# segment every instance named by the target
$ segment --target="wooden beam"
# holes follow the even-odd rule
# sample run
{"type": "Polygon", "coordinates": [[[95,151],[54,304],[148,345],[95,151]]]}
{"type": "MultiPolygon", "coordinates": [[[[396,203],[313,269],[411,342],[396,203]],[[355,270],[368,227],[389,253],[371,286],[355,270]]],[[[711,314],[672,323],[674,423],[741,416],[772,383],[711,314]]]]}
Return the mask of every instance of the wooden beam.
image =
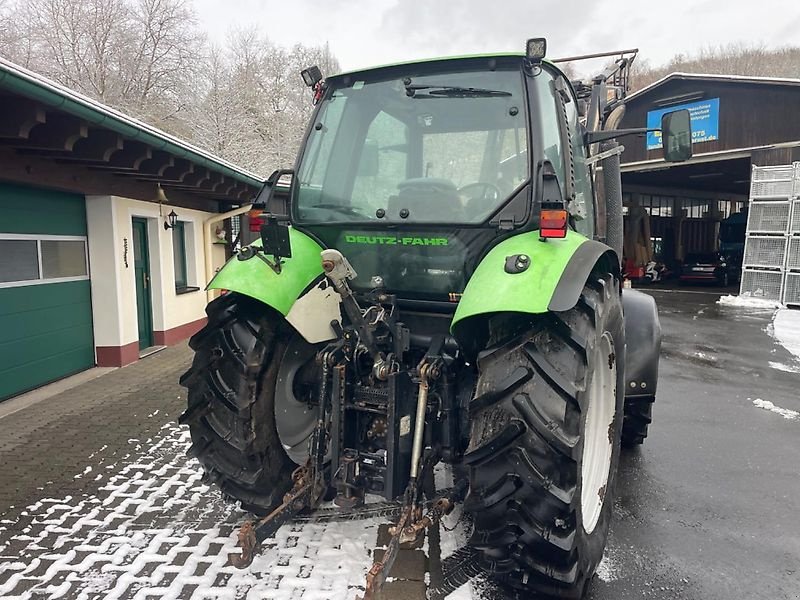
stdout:
{"type": "Polygon", "coordinates": [[[166,189],[210,197],[220,200],[224,199],[230,202],[239,203],[238,196],[243,194],[248,198],[253,194],[252,189],[248,185],[228,177],[221,173],[211,172],[198,175],[196,174],[189,180],[179,183],[166,182],[161,184],[166,189]]]}
{"type": "Polygon", "coordinates": [[[238,193],[236,197],[241,200],[248,200],[252,198],[256,195],[258,191],[257,189],[246,184],[242,184],[244,188],[238,193]]]}
{"type": "Polygon", "coordinates": [[[224,174],[217,172],[212,172],[209,180],[203,183],[203,187],[212,191],[216,191],[217,187],[222,185],[225,179],[224,174]]]}
{"type": "Polygon", "coordinates": [[[150,159],[143,162],[140,167],[142,175],[155,175],[159,177],[162,177],[167,169],[174,166],[175,162],[175,158],[172,154],[159,150],[154,150],[150,159]]]}
{"type": "Polygon", "coordinates": [[[46,112],[43,106],[27,98],[8,96],[1,96],[0,102],[4,108],[0,112],[0,138],[21,139],[28,139],[31,130],[36,126],[46,122],[46,112]]]}
{"type": "Polygon", "coordinates": [[[219,191],[222,196],[229,197],[238,184],[238,181],[227,176],[224,180],[223,184],[220,185],[218,190],[215,187],[215,191],[219,191]]]}
{"type": "Polygon", "coordinates": [[[195,189],[203,184],[206,180],[210,179],[211,175],[210,171],[204,167],[195,167],[194,171],[183,179],[182,185],[188,189],[195,189]]]}
{"type": "MultiPolygon", "coordinates": [[[[76,164],[62,164],[33,155],[21,156],[11,147],[0,146],[0,180],[35,186],[45,186],[53,189],[88,195],[111,195],[152,202],[157,207],[157,186],[155,182],[139,182],[134,179],[115,177],[113,173],[106,170],[99,170],[76,164]]],[[[200,194],[190,191],[176,190],[169,194],[170,205],[214,212],[218,212],[218,204],[217,200],[205,194],[200,194]]]]}
{"type": "Polygon", "coordinates": [[[216,196],[214,197],[220,196],[211,190],[204,188],[199,188],[190,186],[186,186],[178,184],[167,183],[163,183],[162,188],[178,191],[205,196],[216,196]]]}
{"type": "MultiPolygon", "coordinates": [[[[113,155],[124,148],[124,144],[123,139],[120,135],[108,130],[94,129],[90,129],[88,137],[78,141],[75,145],[72,153],[66,154],[60,153],[56,155],[57,162],[90,164],[99,163],[108,163],[113,155]]],[[[20,153],[25,153],[21,149],[20,153]]]]}
{"type": "Polygon", "coordinates": [[[60,113],[47,112],[45,123],[40,123],[32,128],[26,140],[20,140],[17,147],[26,151],[43,151],[47,152],[58,151],[64,151],[71,152],[78,141],[88,136],[88,123],[75,117],[60,113]]]}
{"type": "Polygon", "coordinates": [[[195,171],[195,165],[186,159],[174,159],[174,165],[166,169],[162,175],[142,171],[138,172],[119,173],[120,176],[135,178],[140,181],[151,181],[161,183],[171,183],[178,184],[182,183],[187,176],[195,171]]]}
{"type": "Polygon", "coordinates": [[[144,162],[151,159],[153,155],[152,149],[148,146],[140,142],[132,141],[125,141],[123,145],[123,149],[113,153],[107,164],[95,164],[89,165],[89,169],[119,172],[138,171],[144,162]]]}

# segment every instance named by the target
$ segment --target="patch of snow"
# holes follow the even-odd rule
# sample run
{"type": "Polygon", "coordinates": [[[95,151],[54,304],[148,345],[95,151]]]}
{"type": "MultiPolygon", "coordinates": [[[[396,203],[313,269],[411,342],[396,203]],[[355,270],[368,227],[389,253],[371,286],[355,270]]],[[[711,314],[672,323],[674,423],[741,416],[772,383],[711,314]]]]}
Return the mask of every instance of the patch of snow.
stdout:
{"type": "Polygon", "coordinates": [[[227,565],[228,554],[236,551],[238,526],[246,516],[242,511],[224,502],[218,490],[202,484],[199,464],[183,455],[190,444],[189,431],[173,423],[161,431],[144,455],[118,464],[116,471],[98,491],[97,496],[42,498],[26,508],[31,523],[29,533],[0,534],[0,551],[12,543],[20,560],[0,560],[0,598],[7,598],[25,580],[25,590],[18,600],[29,600],[40,597],[88,600],[101,594],[105,600],[152,597],[167,600],[189,597],[201,599],[268,598],[284,600],[352,600],[362,592],[379,525],[387,519],[380,518],[322,523],[305,522],[285,524],[274,538],[267,540],[249,568],[240,570],[227,565]],[[41,572],[41,560],[49,561],[46,572],[41,572]]]}
{"type": "MultiPolygon", "coordinates": [[[[445,596],[444,600],[496,600],[500,597],[506,597],[506,594],[498,595],[499,591],[495,584],[488,582],[486,575],[480,574],[468,581],[445,596]]],[[[516,598],[521,598],[521,596],[513,596],[516,598]]]]}
{"type": "Polygon", "coordinates": [[[775,413],[780,415],[786,419],[793,420],[800,419],[800,412],[788,409],[778,407],[770,401],[758,398],[751,401],[755,406],[775,413]]]}
{"type": "Polygon", "coordinates": [[[79,479],[81,478],[92,471],[92,467],[91,466],[87,466],[82,473],[74,476],[73,478],[75,479],[79,479]]]}
{"type": "Polygon", "coordinates": [[[800,359],[800,310],[783,309],[776,312],[772,323],[772,327],[770,332],[776,340],[798,359],[800,359]]]}
{"type": "Polygon", "coordinates": [[[471,582],[468,581],[452,592],[445,597],[445,600],[477,600],[477,597],[474,595],[472,587],[471,582]]]}
{"type": "Polygon", "coordinates": [[[457,504],[449,515],[445,515],[441,520],[440,535],[440,557],[443,560],[455,553],[460,548],[465,547],[469,536],[468,525],[465,521],[463,511],[463,504],[457,504]]]}
{"type": "Polygon", "coordinates": [[[782,306],[779,302],[769,300],[745,294],[737,296],[729,295],[720,297],[717,303],[723,306],[742,308],[748,308],[766,310],[778,309],[782,306]]]}
{"type": "Polygon", "coordinates": [[[776,362],[769,361],[769,366],[774,369],[781,371],[792,373],[800,373],[800,366],[788,365],[776,362]]]}
{"type": "Polygon", "coordinates": [[[615,553],[611,548],[607,547],[599,564],[596,570],[596,574],[599,579],[605,582],[610,582],[616,580],[618,577],[618,563],[615,557],[615,553]]]}

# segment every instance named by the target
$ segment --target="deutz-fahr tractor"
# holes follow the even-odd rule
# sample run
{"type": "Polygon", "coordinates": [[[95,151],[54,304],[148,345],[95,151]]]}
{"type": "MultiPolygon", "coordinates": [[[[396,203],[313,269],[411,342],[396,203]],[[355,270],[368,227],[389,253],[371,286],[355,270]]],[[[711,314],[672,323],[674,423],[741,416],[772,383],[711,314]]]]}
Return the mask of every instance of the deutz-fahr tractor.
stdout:
{"type": "MultiPolygon", "coordinates": [[[[656,390],[660,328],[653,298],[624,287],[621,276],[622,212],[618,136],[646,133],[645,129],[618,130],[634,51],[615,52],[612,66],[589,82],[570,82],[554,62],[545,60],[545,40],[529,39],[525,52],[428,60],[349,72],[325,78],[315,66],[302,72],[316,105],[293,170],[274,172],[255,201],[263,222],[253,243],[243,244],[207,287],[225,292],[207,306],[208,324],[190,340],[195,360],[180,382],[188,388],[188,407],[181,420],[191,428],[191,453],[224,495],[264,518],[243,525],[233,563],[246,567],[260,543],[300,511],[311,511],[332,499],[342,513],[359,511],[372,495],[398,506],[389,549],[367,574],[365,597],[374,597],[402,543],[412,543],[459,501],[473,522],[469,546],[482,569],[505,585],[553,598],[581,598],[601,559],[607,539],[620,446],[641,444],[646,436],[656,390]],[[432,474],[438,463],[450,464],[453,485],[436,491],[432,474]]],[[[660,131],[665,160],[686,160],[692,153],[688,111],[665,114],[660,131]]]]}

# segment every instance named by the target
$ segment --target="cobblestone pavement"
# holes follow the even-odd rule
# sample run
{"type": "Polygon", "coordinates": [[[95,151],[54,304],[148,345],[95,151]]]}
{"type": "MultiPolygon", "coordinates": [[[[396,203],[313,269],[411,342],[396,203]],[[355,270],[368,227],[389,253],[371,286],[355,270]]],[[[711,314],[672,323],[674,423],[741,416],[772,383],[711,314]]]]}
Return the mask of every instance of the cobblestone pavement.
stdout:
{"type": "MultiPolygon", "coordinates": [[[[161,598],[237,598],[326,600],[354,598],[361,589],[383,519],[322,523],[295,523],[283,527],[249,568],[241,571],[226,565],[228,553],[235,551],[235,527],[247,514],[222,500],[216,489],[203,485],[198,464],[183,455],[189,443],[188,431],[175,423],[185,401],[177,380],[191,358],[188,348],[174,347],[1,419],[0,423],[0,598],[130,599],[161,598]]],[[[421,583],[426,566],[422,565],[407,577],[421,583]]]]}

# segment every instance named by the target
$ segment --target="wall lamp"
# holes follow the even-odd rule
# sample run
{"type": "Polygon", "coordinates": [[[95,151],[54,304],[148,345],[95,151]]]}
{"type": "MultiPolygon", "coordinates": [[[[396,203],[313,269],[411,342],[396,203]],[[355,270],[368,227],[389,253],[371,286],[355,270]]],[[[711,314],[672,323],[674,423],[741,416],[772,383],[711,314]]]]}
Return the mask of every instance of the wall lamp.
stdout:
{"type": "Polygon", "coordinates": [[[173,229],[176,225],[178,215],[172,210],[167,216],[167,220],[163,224],[165,230],[173,229]]]}

